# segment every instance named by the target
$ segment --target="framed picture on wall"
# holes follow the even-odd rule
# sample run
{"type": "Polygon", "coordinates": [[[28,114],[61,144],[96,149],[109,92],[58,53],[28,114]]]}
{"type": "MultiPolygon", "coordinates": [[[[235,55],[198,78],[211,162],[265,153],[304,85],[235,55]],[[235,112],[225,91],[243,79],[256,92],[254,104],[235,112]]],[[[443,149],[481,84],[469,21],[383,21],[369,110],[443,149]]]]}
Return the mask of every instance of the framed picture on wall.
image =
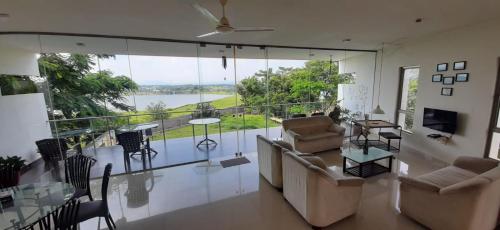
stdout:
{"type": "Polygon", "coordinates": [[[436,74],[432,75],[432,82],[441,82],[442,80],[442,76],[444,75],[440,74],[436,74]]]}
{"type": "Polygon", "coordinates": [[[452,96],[453,92],[453,88],[442,87],[444,88],[441,89],[441,95],[446,96],[452,96]]]}
{"type": "Polygon", "coordinates": [[[438,64],[437,67],[437,72],[443,72],[448,70],[448,63],[440,63],[442,64],[438,64]]]}
{"type": "Polygon", "coordinates": [[[456,82],[468,82],[469,74],[470,73],[457,73],[456,76],[456,82]]]}
{"type": "Polygon", "coordinates": [[[447,77],[443,77],[443,85],[453,85],[454,83],[454,81],[455,77],[451,76],[447,77]]]}
{"type": "Polygon", "coordinates": [[[458,62],[454,62],[453,66],[453,70],[465,70],[466,68],[466,61],[460,61],[458,62]]]}

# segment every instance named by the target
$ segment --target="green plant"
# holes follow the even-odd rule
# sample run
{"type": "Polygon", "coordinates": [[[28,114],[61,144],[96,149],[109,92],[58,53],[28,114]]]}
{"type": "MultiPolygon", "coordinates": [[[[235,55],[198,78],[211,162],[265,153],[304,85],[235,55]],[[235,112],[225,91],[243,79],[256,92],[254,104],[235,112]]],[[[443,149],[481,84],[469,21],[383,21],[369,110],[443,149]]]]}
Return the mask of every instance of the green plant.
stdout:
{"type": "Polygon", "coordinates": [[[0,157],[0,166],[10,166],[14,168],[14,170],[19,170],[26,165],[25,162],[25,160],[20,157],[16,156],[7,156],[6,158],[2,157],[0,157]]]}

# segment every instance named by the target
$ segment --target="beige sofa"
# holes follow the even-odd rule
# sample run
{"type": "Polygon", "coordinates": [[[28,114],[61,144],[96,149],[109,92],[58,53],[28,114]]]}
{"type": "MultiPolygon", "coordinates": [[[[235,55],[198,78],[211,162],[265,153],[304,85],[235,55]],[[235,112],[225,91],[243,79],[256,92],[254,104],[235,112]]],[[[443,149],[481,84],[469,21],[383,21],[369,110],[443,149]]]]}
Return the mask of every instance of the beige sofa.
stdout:
{"type": "Polygon", "coordinates": [[[336,222],[353,214],[356,212],[360,201],[364,180],[356,177],[346,177],[329,169],[319,157],[311,156],[298,156],[294,153],[286,150],[283,154],[283,194],[285,198],[300,214],[308,223],[315,227],[324,227],[336,222]]]}
{"type": "MultiPolygon", "coordinates": [[[[277,188],[282,189],[282,154],[283,150],[293,150],[293,148],[290,144],[283,141],[272,141],[260,135],[257,135],[257,145],[258,159],[259,171],[262,176],[272,185],[277,188]]],[[[301,155],[311,155],[309,154],[296,152],[296,154],[301,155]]]]}
{"type": "Polygon", "coordinates": [[[404,177],[398,177],[401,182],[400,187],[400,208],[402,213],[408,216],[432,229],[451,229],[458,230],[462,229],[489,230],[494,229],[497,222],[500,206],[500,167],[496,160],[468,157],[458,157],[451,166],[414,178],[404,177]]]}
{"type": "Polygon", "coordinates": [[[333,122],[328,116],[314,116],[313,117],[289,119],[283,121],[282,125],[283,129],[282,131],[284,140],[292,145],[294,149],[300,152],[314,153],[332,149],[339,148],[342,146],[345,132],[345,128],[335,124],[333,122]]]}

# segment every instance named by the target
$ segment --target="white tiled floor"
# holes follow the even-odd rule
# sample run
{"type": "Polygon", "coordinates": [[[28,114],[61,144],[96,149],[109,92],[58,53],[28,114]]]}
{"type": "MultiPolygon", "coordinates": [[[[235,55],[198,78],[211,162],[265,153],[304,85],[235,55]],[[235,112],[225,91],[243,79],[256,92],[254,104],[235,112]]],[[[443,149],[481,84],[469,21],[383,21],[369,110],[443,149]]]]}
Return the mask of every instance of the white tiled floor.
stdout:
{"type": "MultiPolygon", "coordinates": [[[[214,159],[212,167],[207,168],[205,163],[169,168],[142,173],[112,177],[109,190],[109,202],[111,213],[119,229],[227,229],[311,229],[299,215],[282,197],[281,193],[275,189],[258,173],[257,153],[245,155],[252,163],[223,169],[217,165],[219,160],[227,158],[214,159]]],[[[422,229],[423,227],[406,217],[399,214],[397,208],[399,193],[398,174],[419,175],[445,166],[444,163],[403,149],[396,157],[393,166],[393,173],[387,173],[368,178],[364,184],[361,204],[357,214],[332,225],[326,229],[422,229]]],[[[340,171],[342,162],[338,150],[319,155],[332,167],[340,171]]],[[[82,229],[96,229],[99,222],[95,219],[81,224],[82,229]]],[[[92,181],[94,197],[100,200],[100,180],[92,181]]],[[[100,228],[106,228],[103,220],[100,228]]]]}

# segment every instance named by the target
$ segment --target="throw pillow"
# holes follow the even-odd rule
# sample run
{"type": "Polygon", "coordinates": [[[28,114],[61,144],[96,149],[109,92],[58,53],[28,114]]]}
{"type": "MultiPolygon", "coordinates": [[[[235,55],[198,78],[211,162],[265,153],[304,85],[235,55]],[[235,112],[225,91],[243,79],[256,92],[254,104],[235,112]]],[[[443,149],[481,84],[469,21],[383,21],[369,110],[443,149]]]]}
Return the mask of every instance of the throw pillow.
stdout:
{"type": "Polygon", "coordinates": [[[314,165],[322,169],[326,169],[328,168],[322,159],[316,156],[300,156],[304,159],[314,165]]]}

